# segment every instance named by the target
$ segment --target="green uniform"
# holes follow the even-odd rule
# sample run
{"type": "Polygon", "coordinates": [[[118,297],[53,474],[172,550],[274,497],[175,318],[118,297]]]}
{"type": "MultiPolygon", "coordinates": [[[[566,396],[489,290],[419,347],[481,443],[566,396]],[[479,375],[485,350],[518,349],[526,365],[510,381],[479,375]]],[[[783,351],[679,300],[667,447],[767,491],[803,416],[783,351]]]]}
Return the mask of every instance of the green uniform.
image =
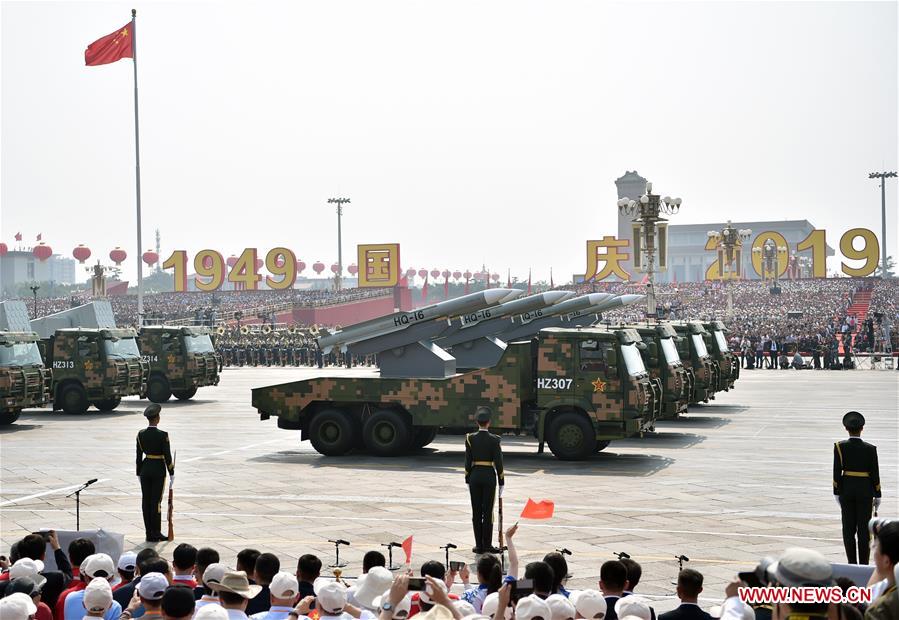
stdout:
{"type": "Polygon", "coordinates": [[[136,442],[136,473],[140,479],[142,495],[142,507],[143,517],[147,539],[163,536],[161,532],[161,505],[166,473],[174,475],[174,464],[172,460],[168,434],[154,426],[150,426],[138,432],[136,442]]]}
{"type": "Polygon", "coordinates": [[[869,536],[868,523],[872,515],[873,499],[882,497],[876,447],[855,436],[834,444],[833,477],[833,493],[839,497],[841,509],[843,538],[848,564],[868,564],[869,556],[869,536]],[[856,536],[858,553],[856,556],[856,536]]]}
{"type": "Polygon", "coordinates": [[[485,550],[492,546],[493,507],[496,490],[497,479],[500,486],[504,486],[504,471],[500,437],[490,433],[486,428],[466,435],[465,474],[466,482],[469,486],[472,508],[473,529],[476,549],[485,550]]]}

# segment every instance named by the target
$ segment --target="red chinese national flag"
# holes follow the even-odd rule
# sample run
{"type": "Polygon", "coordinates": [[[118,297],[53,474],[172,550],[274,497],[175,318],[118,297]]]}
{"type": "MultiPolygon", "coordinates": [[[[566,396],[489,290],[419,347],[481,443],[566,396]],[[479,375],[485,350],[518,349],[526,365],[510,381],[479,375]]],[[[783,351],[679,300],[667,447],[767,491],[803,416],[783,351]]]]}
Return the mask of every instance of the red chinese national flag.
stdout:
{"type": "Polygon", "coordinates": [[[405,554],[406,565],[411,565],[412,550],[413,536],[410,536],[404,540],[401,546],[405,554]]]}
{"type": "Polygon", "coordinates": [[[85,51],[85,62],[87,66],[95,66],[112,63],[124,58],[133,58],[133,22],[130,22],[123,27],[114,32],[99,39],[89,45],[85,51]]]}
{"type": "Polygon", "coordinates": [[[554,502],[550,500],[541,500],[539,503],[529,498],[521,514],[521,518],[534,519],[548,519],[552,517],[554,510],[554,502]]]}

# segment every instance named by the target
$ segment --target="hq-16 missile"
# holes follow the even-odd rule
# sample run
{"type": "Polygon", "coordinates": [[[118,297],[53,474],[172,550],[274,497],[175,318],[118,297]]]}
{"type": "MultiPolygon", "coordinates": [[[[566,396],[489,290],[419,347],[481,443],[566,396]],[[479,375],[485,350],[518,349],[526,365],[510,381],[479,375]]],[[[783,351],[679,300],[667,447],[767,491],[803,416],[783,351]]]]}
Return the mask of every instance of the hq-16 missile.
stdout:
{"type": "Polygon", "coordinates": [[[524,292],[518,289],[495,288],[473,293],[406,312],[398,312],[345,327],[338,331],[321,336],[316,339],[324,354],[329,353],[336,345],[344,349],[349,344],[404,330],[413,325],[441,318],[446,318],[472,312],[517,298],[524,292]]]}
{"type": "Polygon", "coordinates": [[[595,307],[570,315],[568,319],[572,326],[577,327],[583,327],[593,325],[598,319],[597,315],[605,311],[620,307],[637,303],[645,299],[645,295],[639,294],[627,294],[610,299],[595,307]]]}
{"type": "Polygon", "coordinates": [[[609,294],[598,294],[587,295],[569,300],[552,307],[553,314],[535,320],[515,325],[509,329],[497,334],[497,337],[507,342],[514,340],[533,337],[541,329],[549,327],[573,327],[584,326],[572,323],[572,319],[584,317],[588,320],[586,324],[590,324],[596,320],[596,314],[608,309],[637,302],[645,296],[639,295],[626,295],[615,297],[609,294]],[[588,298],[587,303],[573,304],[570,303],[588,298]]]}

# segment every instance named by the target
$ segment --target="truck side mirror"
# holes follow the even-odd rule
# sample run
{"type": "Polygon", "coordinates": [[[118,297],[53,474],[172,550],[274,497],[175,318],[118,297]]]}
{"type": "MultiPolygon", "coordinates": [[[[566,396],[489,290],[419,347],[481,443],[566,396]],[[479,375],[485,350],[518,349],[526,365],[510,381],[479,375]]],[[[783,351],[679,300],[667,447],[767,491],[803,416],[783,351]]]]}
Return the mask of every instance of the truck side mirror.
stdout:
{"type": "Polygon", "coordinates": [[[650,365],[655,366],[658,362],[658,348],[656,342],[650,342],[646,344],[647,349],[647,353],[650,360],[650,365]]]}

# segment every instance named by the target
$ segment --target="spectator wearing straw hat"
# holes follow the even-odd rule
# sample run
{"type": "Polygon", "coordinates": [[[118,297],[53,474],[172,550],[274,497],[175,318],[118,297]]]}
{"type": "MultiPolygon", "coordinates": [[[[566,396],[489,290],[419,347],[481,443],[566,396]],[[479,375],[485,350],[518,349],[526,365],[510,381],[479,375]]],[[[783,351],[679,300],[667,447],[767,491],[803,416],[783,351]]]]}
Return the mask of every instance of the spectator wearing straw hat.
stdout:
{"type": "Polygon", "coordinates": [[[249,601],[262,591],[262,586],[250,584],[246,572],[242,571],[228,571],[219,583],[211,583],[210,587],[218,593],[222,606],[227,612],[230,620],[247,620],[248,617],[245,612],[249,601]]]}

